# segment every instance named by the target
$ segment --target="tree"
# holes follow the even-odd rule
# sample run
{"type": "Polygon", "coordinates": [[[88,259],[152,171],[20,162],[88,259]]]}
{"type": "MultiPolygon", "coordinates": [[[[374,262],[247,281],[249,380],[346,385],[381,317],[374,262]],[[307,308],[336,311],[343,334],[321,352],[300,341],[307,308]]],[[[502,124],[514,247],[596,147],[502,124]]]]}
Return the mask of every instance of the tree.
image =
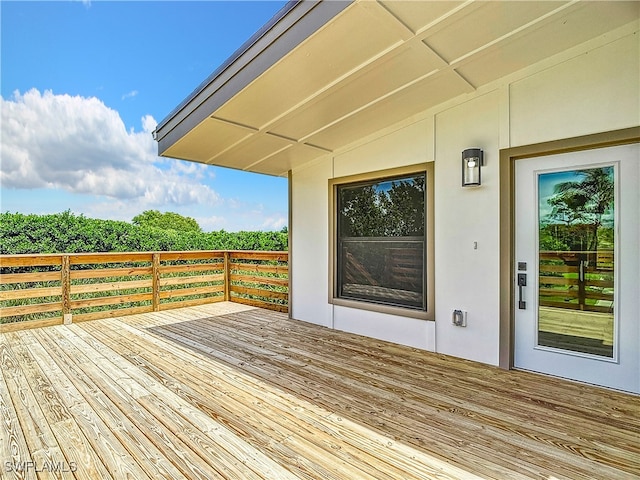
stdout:
{"type": "Polygon", "coordinates": [[[341,235],[345,237],[375,237],[384,235],[384,223],[383,212],[380,206],[378,196],[374,185],[367,185],[366,186],[348,187],[340,189],[340,223],[341,235]]]}
{"type": "Polygon", "coordinates": [[[379,192],[379,203],[386,221],[385,230],[385,236],[423,236],[425,224],[425,176],[417,176],[416,177],[392,182],[391,188],[386,191],[379,192]]]}
{"type": "Polygon", "coordinates": [[[186,232],[202,232],[201,228],[195,219],[172,212],[166,212],[162,213],[157,210],[147,210],[136,216],[132,220],[132,224],[142,227],[152,227],[164,230],[172,230],[186,232]]]}
{"type": "Polygon", "coordinates": [[[420,236],[424,235],[425,213],[425,176],[417,176],[412,178],[390,180],[371,185],[350,186],[339,189],[340,221],[340,229],[342,237],[393,237],[420,236]]]}
{"type": "Polygon", "coordinates": [[[587,251],[598,251],[598,231],[603,224],[604,216],[612,211],[614,198],[614,190],[613,167],[600,167],[575,172],[583,178],[579,181],[568,181],[557,184],[554,188],[554,196],[547,201],[553,208],[548,217],[565,223],[568,225],[577,224],[588,227],[589,233],[587,240],[587,251]]]}

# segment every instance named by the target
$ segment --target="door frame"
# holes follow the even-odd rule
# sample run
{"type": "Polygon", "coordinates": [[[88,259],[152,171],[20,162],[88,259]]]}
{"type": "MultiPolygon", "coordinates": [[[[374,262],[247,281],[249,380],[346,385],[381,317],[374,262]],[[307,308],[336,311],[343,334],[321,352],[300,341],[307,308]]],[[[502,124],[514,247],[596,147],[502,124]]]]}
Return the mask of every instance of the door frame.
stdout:
{"type": "Polygon", "coordinates": [[[581,136],[509,148],[500,150],[500,307],[499,350],[499,366],[504,369],[514,369],[515,331],[515,256],[515,162],[522,159],[637,143],[640,143],[640,126],[581,136]]]}

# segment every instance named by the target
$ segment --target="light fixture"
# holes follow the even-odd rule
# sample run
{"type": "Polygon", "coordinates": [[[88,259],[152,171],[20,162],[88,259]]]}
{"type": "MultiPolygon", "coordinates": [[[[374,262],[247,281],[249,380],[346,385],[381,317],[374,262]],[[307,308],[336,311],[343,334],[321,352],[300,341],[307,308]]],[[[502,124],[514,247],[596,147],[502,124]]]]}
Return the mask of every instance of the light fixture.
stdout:
{"type": "Polygon", "coordinates": [[[484,165],[483,152],[480,148],[472,148],[462,151],[462,187],[473,186],[477,186],[481,185],[481,166],[484,165]]]}

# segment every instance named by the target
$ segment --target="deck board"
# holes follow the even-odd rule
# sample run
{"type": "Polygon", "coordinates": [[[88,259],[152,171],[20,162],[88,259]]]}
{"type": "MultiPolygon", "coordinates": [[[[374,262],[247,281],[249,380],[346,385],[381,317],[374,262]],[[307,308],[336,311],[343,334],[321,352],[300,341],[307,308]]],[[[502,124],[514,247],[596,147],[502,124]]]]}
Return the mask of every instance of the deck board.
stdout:
{"type": "MultiPolygon", "coordinates": [[[[3,463],[8,462],[15,464],[32,461],[31,453],[29,448],[22,428],[20,424],[20,419],[13,404],[12,397],[9,391],[8,381],[10,380],[10,371],[6,366],[11,360],[7,339],[0,337],[0,384],[0,411],[2,415],[2,422],[1,426],[2,430],[0,449],[3,463]]],[[[36,478],[35,472],[26,472],[23,478],[36,478]]]]}
{"type": "Polygon", "coordinates": [[[216,304],[0,334],[1,478],[37,478],[33,466],[22,472],[8,471],[6,462],[75,466],[72,472],[37,472],[38,478],[108,478],[361,479],[397,479],[640,478],[640,397],[525,372],[509,371],[286,319],[286,314],[225,302],[216,304]]]}
{"type": "Polygon", "coordinates": [[[88,473],[82,478],[90,478],[97,475],[108,480],[111,476],[86,439],[75,420],[62,402],[61,398],[49,379],[51,364],[47,362],[50,358],[41,356],[45,365],[44,370],[38,362],[37,352],[39,345],[30,336],[24,336],[23,341],[16,339],[14,335],[10,335],[12,348],[20,358],[22,367],[32,386],[32,390],[41,409],[51,429],[59,444],[69,446],[65,451],[65,460],[67,464],[82,465],[82,471],[88,473]]]}

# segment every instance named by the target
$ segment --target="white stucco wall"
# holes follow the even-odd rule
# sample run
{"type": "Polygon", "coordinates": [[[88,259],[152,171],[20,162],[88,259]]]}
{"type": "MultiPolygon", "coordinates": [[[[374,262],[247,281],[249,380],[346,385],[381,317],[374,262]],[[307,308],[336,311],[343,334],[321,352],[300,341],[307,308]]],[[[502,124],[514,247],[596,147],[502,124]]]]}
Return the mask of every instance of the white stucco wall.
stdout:
{"type": "Polygon", "coordinates": [[[292,182],[292,241],[290,247],[291,290],[292,294],[290,313],[292,317],[328,327],[333,326],[332,307],[328,302],[328,251],[329,247],[328,228],[328,190],[327,179],[331,177],[332,168],[330,159],[325,159],[295,173],[295,177],[292,182]],[[293,233],[293,224],[297,230],[293,233]]]}
{"type": "Polygon", "coordinates": [[[292,291],[291,316],[296,319],[491,364],[498,364],[499,330],[499,173],[499,149],[640,125],[640,53],[638,35],[624,32],[616,38],[605,37],[529,68],[476,93],[435,108],[365,141],[292,172],[292,291]],[[329,301],[329,240],[328,181],[332,178],[431,161],[435,161],[435,288],[436,322],[426,321],[331,305],[329,301]],[[486,164],[482,171],[482,186],[477,189],[460,187],[461,151],[471,146],[484,149],[486,164]],[[468,311],[468,326],[464,328],[451,326],[451,313],[456,307],[468,311]]]}
{"type": "Polygon", "coordinates": [[[640,123],[640,56],[639,51],[640,39],[638,34],[632,34],[583,53],[576,57],[512,83],[510,87],[510,135],[511,147],[636,126],[640,123]]]}
{"type": "Polygon", "coordinates": [[[500,92],[494,91],[437,114],[436,120],[435,207],[436,345],[437,351],[494,364],[498,364],[499,308],[499,98],[500,92]],[[482,169],[482,187],[472,188],[461,188],[461,151],[471,147],[478,147],[484,150],[485,165],[482,169]],[[453,326],[449,320],[455,308],[467,311],[467,328],[453,326]]]}

